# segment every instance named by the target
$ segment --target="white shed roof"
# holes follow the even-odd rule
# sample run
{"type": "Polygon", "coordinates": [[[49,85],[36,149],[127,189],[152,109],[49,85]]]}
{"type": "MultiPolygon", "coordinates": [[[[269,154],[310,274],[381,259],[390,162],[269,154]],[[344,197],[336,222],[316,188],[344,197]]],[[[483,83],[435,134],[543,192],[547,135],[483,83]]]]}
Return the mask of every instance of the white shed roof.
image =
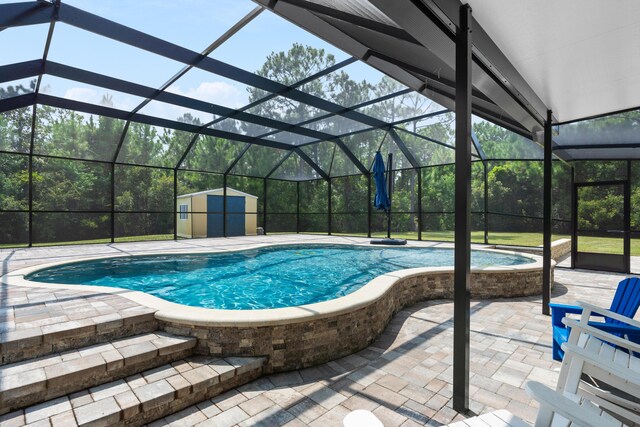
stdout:
{"type": "MultiPolygon", "coordinates": [[[[178,195],[177,198],[183,198],[196,196],[222,193],[224,188],[217,188],[219,189],[214,189],[197,192],[188,194],[178,195]]],[[[227,192],[231,191],[237,194],[256,199],[259,197],[228,187],[227,188],[227,192]]]]}

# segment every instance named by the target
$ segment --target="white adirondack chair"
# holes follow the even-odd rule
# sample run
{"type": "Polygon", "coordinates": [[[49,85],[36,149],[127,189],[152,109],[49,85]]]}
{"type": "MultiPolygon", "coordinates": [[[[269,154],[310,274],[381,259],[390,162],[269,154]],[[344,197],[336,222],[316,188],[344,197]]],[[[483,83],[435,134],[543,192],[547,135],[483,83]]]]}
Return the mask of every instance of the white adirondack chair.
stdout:
{"type": "Polygon", "coordinates": [[[343,427],[384,427],[383,423],[370,411],[361,409],[357,409],[347,414],[343,420],[343,427]]]}
{"type": "MultiPolygon", "coordinates": [[[[568,341],[562,347],[565,353],[556,392],[539,383],[530,380],[525,387],[528,394],[541,404],[533,427],[619,427],[629,425],[640,425],[640,405],[633,397],[640,398],[640,358],[633,354],[640,354],[640,345],[628,340],[603,331],[588,324],[592,313],[597,313],[620,321],[640,329],[640,322],[587,303],[579,303],[583,310],[580,320],[564,318],[563,323],[572,328],[568,341]],[[580,382],[585,374],[608,385],[608,390],[598,389],[580,382]],[[616,394],[611,391],[618,391],[626,394],[616,394]],[[615,344],[617,348],[607,343],[615,344]]],[[[505,410],[500,410],[449,424],[449,427],[530,427],[529,424],[505,410]]],[[[366,426],[369,419],[353,416],[350,421],[360,420],[365,422],[352,424],[344,423],[345,427],[366,426]]]]}
{"type": "MultiPolygon", "coordinates": [[[[581,427],[622,427],[622,423],[586,399],[575,396],[566,396],[554,391],[542,384],[534,381],[529,381],[525,386],[527,393],[540,403],[534,427],[566,427],[570,426],[581,427]]],[[[460,421],[449,425],[449,427],[531,427],[530,425],[506,410],[499,410],[490,413],[460,421]]]]}
{"type": "Polygon", "coordinates": [[[616,414],[629,423],[640,425],[640,404],[633,397],[640,398],[640,358],[633,355],[640,353],[640,345],[623,338],[602,331],[589,325],[591,314],[595,313],[615,319],[640,329],[640,322],[591,304],[582,302],[578,304],[584,309],[579,320],[564,318],[563,323],[572,329],[567,342],[562,345],[565,355],[558,380],[557,391],[580,395],[616,414]],[[595,387],[585,382],[580,382],[584,374],[599,382],[605,383],[608,387],[604,389],[595,387]],[[617,348],[607,343],[615,344],[617,348]]]}
{"type": "MultiPolygon", "coordinates": [[[[535,381],[529,381],[525,386],[527,393],[533,397],[540,405],[534,427],[623,427],[623,423],[586,399],[575,395],[563,395],[535,381]]],[[[531,427],[529,424],[506,410],[499,410],[453,423],[447,427],[531,427]]],[[[353,410],[343,420],[344,427],[383,427],[382,423],[371,411],[361,410],[353,410]]]]}
{"type": "Polygon", "coordinates": [[[588,324],[592,313],[596,313],[619,320],[633,326],[640,328],[640,322],[587,303],[578,303],[584,309],[580,320],[564,318],[563,323],[572,328],[568,341],[562,345],[565,354],[556,390],[562,393],[578,394],[615,414],[627,423],[640,425],[640,404],[634,398],[640,398],[640,358],[635,356],[633,352],[640,353],[640,345],[623,338],[602,331],[588,324]],[[606,383],[607,389],[599,388],[581,380],[585,374],[600,383],[606,383]],[[615,344],[618,348],[607,343],[615,344]],[[625,348],[626,352],[619,348],[625,348]]]}

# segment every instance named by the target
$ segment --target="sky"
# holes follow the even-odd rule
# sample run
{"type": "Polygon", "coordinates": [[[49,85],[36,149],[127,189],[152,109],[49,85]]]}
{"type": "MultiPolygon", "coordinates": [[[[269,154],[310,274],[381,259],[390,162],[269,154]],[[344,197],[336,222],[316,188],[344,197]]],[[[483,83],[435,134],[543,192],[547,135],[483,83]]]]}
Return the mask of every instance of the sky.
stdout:
{"type": "MultiPolygon", "coordinates": [[[[177,1],[155,0],[62,0],[62,2],[198,52],[204,49],[258,5],[249,0],[183,0],[177,1]]],[[[49,53],[48,60],[153,87],[159,87],[179,71],[183,64],[97,35],[63,23],[57,22],[49,53]]],[[[337,62],[347,59],[349,55],[269,11],[265,10],[209,56],[251,72],[258,70],[270,53],[288,50],[294,42],[321,48],[335,56],[337,62]]],[[[167,90],[171,92],[232,108],[239,108],[246,104],[248,99],[247,87],[241,83],[194,68],[167,90]]],[[[49,24],[33,26],[10,28],[0,32],[0,43],[3,47],[0,65],[42,58],[49,24]]],[[[104,94],[108,93],[113,96],[113,103],[116,108],[130,110],[142,102],[141,98],[51,76],[44,75],[40,91],[52,95],[96,104],[100,103],[104,94]]],[[[153,101],[140,112],[173,120],[182,115],[187,109],[153,101]]],[[[356,63],[348,67],[350,77],[377,83],[383,74],[363,63],[356,63]]],[[[204,113],[196,113],[203,121],[212,118],[204,113]]],[[[0,0],[0,4],[11,1],[0,0]]]]}

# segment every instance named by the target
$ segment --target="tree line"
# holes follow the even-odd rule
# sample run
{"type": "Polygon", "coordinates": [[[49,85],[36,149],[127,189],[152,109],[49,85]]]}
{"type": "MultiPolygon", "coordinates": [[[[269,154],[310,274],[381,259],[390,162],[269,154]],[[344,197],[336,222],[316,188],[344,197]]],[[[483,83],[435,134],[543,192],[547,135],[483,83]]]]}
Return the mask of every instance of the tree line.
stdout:
{"type": "MultiPolygon", "coordinates": [[[[181,165],[177,165],[194,137],[192,133],[131,122],[124,140],[120,141],[125,124],[123,120],[37,105],[32,142],[32,107],[0,113],[0,245],[26,243],[29,202],[29,153],[33,143],[32,167],[34,242],[76,241],[111,237],[112,181],[116,236],[167,235],[173,233],[174,168],[180,166],[177,173],[178,195],[223,186],[223,173],[229,170],[227,186],[258,196],[258,225],[263,226],[265,178],[270,173],[266,189],[267,231],[308,231],[327,232],[331,206],[331,232],[366,233],[368,224],[369,181],[333,140],[306,145],[295,135],[284,133],[266,136],[277,141],[301,144],[301,150],[332,178],[328,183],[296,153],[205,135],[199,135],[181,165]],[[232,169],[234,160],[244,153],[232,169]]],[[[449,111],[429,119],[406,121],[393,129],[422,167],[415,170],[387,130],[373,129],[340,138],[359,161],[368,169],[376,151],[394,154],[392,230],[400,232],[417,232],[420,214],[423,231],[453,230],[454,190],[454,115],[449,111]],[[417,191],[421,181],[421,201],[417,191]]],[[[541,149],[529,140],[488,122],[475,119],[473,128],[489,161],[474,159],[472,175],[472,208],[475,229],[482,229],[486,220],[493,231],[541,231],[542,201],[542,174],[541,149]]],[[[302,91],[347,107],[363,105],[356,110],[389,123],[437,111],[443,108],[418,93],[406,93],[375,103],[366,102],[404,89],[387,76],[375,84],[350,76],[342,69],[297,87],[302,91]]],[[[334,136],[363,129],[360,123],[342,117],[313,121],[324,112],[282,96],[266,99],[266,92],[249,87],[248,102],[257,104],[247,112],[292,124],[308,122],[303,126],[334,136]]],[[[257,74],[290,86],[336,63],[334,57],[320,49],[294,44],[289,51],[270,54],[257,74]]],[[[553,215],[559,232],[566,233],[571,210],[570,166],[554,161],[553,215]]],[[[620,194],[587,195],[581,207],[581,227],[599,227],[615,220],[612,207],[619,201],[620,194]]],[[[620,172],[622,162],[577,164],[578,179],[590,180],[605,179],[620,172]]],[[[253,136],[269,132],[256,125],[220,117],[212,126],[217,129],[253,136]]],[[[0,100],[32,91],[33,87],[11,86],[0,89],[0,100]]],[[[604,124],[584,123],[567,131],[598,132],[604,124]]],[[[639,124],[637,111],[617,116],[611,120],[639,124]]],[[[176,120],[198,126],[204,125],[199,118],[186,113],[176,120]]],[[[384,230],[384,215],[374,211],[372,229],[384,230]]],[[[640,188],[633,186],[632,201],[640,201],[640,188]]],[[[640,224],[639,214],[632,211],[633,225],[640,224]]],[[[103,97],[102,104],[112,106],[110,96],[103,97]]]]}

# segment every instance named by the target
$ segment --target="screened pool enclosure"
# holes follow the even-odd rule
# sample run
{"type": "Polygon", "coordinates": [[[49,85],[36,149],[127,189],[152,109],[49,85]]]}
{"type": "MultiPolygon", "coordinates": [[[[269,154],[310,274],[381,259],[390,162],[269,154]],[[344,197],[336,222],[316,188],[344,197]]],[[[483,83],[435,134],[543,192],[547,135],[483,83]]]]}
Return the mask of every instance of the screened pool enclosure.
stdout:
{"type": "Polygon", "coordinates": [[[393,155],[391,225],[393,238],[455,241],[454,284],[453,409],[469,409],[470,242],[543,247],[541,310],[548,315],[552,280],[551,240],[555,237],[572,238],[571,265],[630,272],[633,255],[640,255],[640,109],[638,17],[640,4],[622,0],[611,6],[598,2],[508,2],[493,0],[219,0],[215,2],[133,2],[74,0],[0,1],[0,248],[53,244],[176,239],[178,218],[212,214],[224,219],[222,236],[227,236],[226,218],[255,213],[256,228],[268,233],[311,233],[378,236],[386,234],[385,214],[374,210],[371,168],[375,152],[393,155]],[[222,206],[213,211],[178,208],[176,196],[223,189],[222,206]],[[255,212],[240,212],[228,201],[226,188],[257,197],[255,212]]]}
{"type": "MultiPolygon", "coordinates": [[[[375,236],[385,234],[385,214],[372,209],[371,165],[376,151],[393,154],[392,233],[411,239],[454,240],[454,112],[249,1],[236,3],[220,24],[211,30],[196,18],[192,37],[167,28],[174,15],[143,22],[132,10],[122,11],[92,1],[0,3],[2,54],[0,58],[0,175],[0,246],[10,246],[176,238],[176,195],[227,187],[258,196],[258,225],[268,233],[289,232],[375,236]],[[267,29],[281,36],[257,37],[267,29]],[[250,48],[251,57],[237,53],[250,48]]],[[[519,130],[509,130],[478,117],[473,120],[472,237],[475,242],[536,246],[542,244],[542,148],[519,130]]],[[[555,161],[554,233],[570,235],[571,214],[570,191],[571,169],[566,162],[555,161]]],[[[233,210],[223,206],[222,215],[234,216],[233,210]]]]}
{"type": "MultiPolygon", "coordinates": [[[[152,12],[140,5],[123,8],[79,0],[70,2],[0,2],[0,39],[3,49],[0,59],[0,247],[177,238],[176,223],[179,213],[175,196],[220,188],[232,188],[258,197],[256,226],[268,233],[288,232],[383,236],[386,229],[385,214],[372,208],[374,188],[370,172],[375,151],[393,155],[392,234],[409,239],[452,241],[454,236],[454,178],[455,120],[445,67],[439,77],[408,65],[411,49],[392,51],[376,37],[411,45],[411,39],[380,16],[356,16],[356,10],[332,11],[309,1],[302,5],[333,23],[356,22],[344,34],[364,28],[378,33],[362,38],[371,48],[358,59],[249,0],[218,5],[225,14],[194,14],[194,10],[176,5],[152,12]],[[428,83],[416,86],[413,81],[419,76],[428,83]],[[412,74],[398,72],[400,64],[412,74]]],[[[541,246],[543,226],[543,149],[532,132],[482,95],[474,92],[474,113],[470,144],[472,151],[472,242],[521,246],[541,246]]],[[[640,222],[635,208],[639,165],[632,161],[639,114],[636,110],[554,127],[552,222],[554,237],[570,237],[575,227],[591,238],[620,237],[605,231],[625,228],[614,214],[602,215],[603,206],[587,202],[574,206],[574,186],[585,182],[627,180],[630,203],[629,230],[631,240],[639,236],[640,222]],[[571,214],[574,207],[584,218],[571,214]]],[[[189,215],[239,216],[225,203],[220,212],[190,211],[189,215]]],[[[284,1],[278,13],[299,22],[295,7],[284,1]]],[[[605,197],[613,203],[621,197],[622,186],[605,197]]],[[[336,43],[343,41],[302,21],[336,43]]],[[[611,251],[623,253],[621,239],[611,251]]]]}

